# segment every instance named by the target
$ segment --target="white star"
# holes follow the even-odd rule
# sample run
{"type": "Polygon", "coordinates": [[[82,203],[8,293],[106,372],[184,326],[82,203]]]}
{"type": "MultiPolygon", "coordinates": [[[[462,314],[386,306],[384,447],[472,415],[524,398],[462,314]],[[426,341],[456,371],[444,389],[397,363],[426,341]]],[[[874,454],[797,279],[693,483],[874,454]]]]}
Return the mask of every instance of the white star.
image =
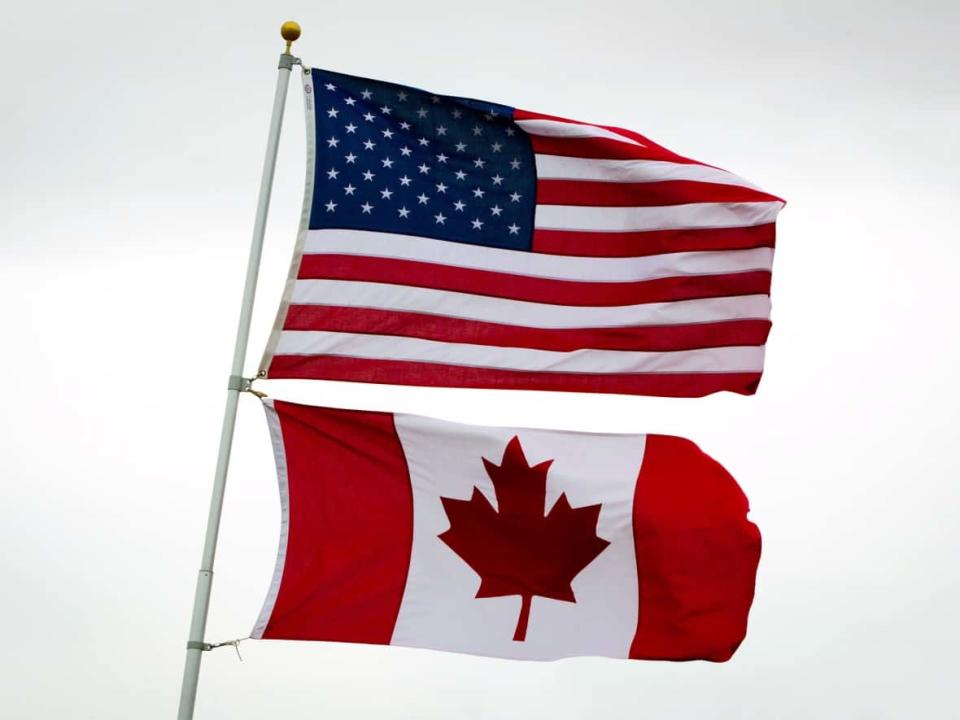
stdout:
{"type": "Polygon", "coordinates": [[[511,137],[515,135],[515,131],[513,127],[508,126],[506,129],[506,134],[511,137]]]}
{"type": "Polygon", "coordinates": [[[366,121],[371,122],[373,121],[375,116],[368,112],[368,113],[364,114],[363,116],[366,121]]]}
{"type": "Polygon", "coordinates": [[[477,158],[474,162],[475,167],[479,168],[483,168],[485,164],[485,161],[479,158],[477,158]]]}
{"type": "Polygon", "coordinates": [[[344,187],[344,190],[347,195],[353,195],[356,188],[350,184],[348,184],[348,185],[344,187]]]}
{"type": "Polygon", "coordinates": [[[511,234],[517,234],[519,230],[519,226],[514,223],[507,227],[510,233],[511,234]]]}
{"type": "Polygon", "coordinates": [[[328,146],[329,147],[335,147],[338,145],[339,141],[336,137],[332,137],[327,140],[328,146]]]}
{"type": "Polygon", "coordinates": [[[405,175],[400,178],[400,182],[402,186],[409,186],[411,182],[411,179],[407,176],[405,175]]]}
{"type": "Polygon", "coordinates": [[[351,123],[347,125],[345,129],[346,129],[347,133],[351,134],[355,133],[357,126],[351,123]]]}
{"type": "Polygon", "coordinates": [[[402,156],[406,157],[410,156],[411,152],[412,152],[409,148],[409,147],[404,146],[406,147],[401,148],[400,153],[401,151],[402,156]]]}
{"type": "Polygon", "coordinates": [[[336,90],[336,86],[334,84],[330,83],[325,83],[325,88],[330,91],[332,91],[336,90]]]}
{"type": "Polygon", "coordinates": [[[345,156],[345,159],[348,164],[354,164],[357,156],[356,157],[353,153],[349,153],[349,154],[345,156]]]}
{"type": "Polygon", "coordinates": [[[423,174],[428,174],[431,168],[424,163],[419,166],[418,167],[420,173],[423,174]]]}
{"type": "Polygon", "coordinates": [[[445,223],[446,218],[442,213],[438,213],[438,214],[434,216],[437,224],[441,224],[441,225],[445,223]]]}
{"type": "Polygon", "coordinates": [[[334,108],[331,108],[327,110],[328,117],[334,118],[338,116],[338,110],[334,108]]]}
{"type": "Polygon", "coordinates": [[[363,179],[366,181],[372,181],[375,176],[375,174],[368,170],[363,173],[363,179]]]}
{"type": "Polygon", "coordinates": [[[473,126],[473,136],[477,136],[481,135],[482,131],[482,127],[478,125],[473,126]]]}
{"type": "Polygon", "coordinates": [[[474,219],[471,223],[473,227],[473,229],[481,229],[484,223],[478,218],[474,219]]]}
{"type": "Polygon", "coordinates": [[[438,162],[442,163],[446,163],[446,162],[448,158],[445,154],[441,153],[436,156],[438,161],[438,162]]]}
{"type": "Polygon", "coordinates": [[[408,122],[404,121],[400,123],[400,127],[404,130],[409,130],[411,126],[408,122]]]}
{"type": "Polygon", "coordinates": [[[366,140],[363,144],[364,148],[367,150],[371,150],[375,147],[375,143],[374,142],[370,140],[366,140]]]}
{"type": "Polygon", "coordinates": [[[361,92],[363,99],[368,100],[372,97],[372,92],[366,89],[361,92]]]}
{"type": "Polygon", "coordinates": [[[392,166],[394,162],[391,158],[385,158],[381,160],[383,167],[388,168],[392,168],[392,166]]]}
{"type": "Polygon", "coordinates": [[[466,174],[463,170],[460,170],[456,171],[456,178],[459,180],[463,180],[466,178],[466,174]]]}
{"type": "Polygon", "coordinates": [[[518,193],[517,192],[513,192],[510,196],[512,202],[519,202],[522,196],[518,193]]]}
{"type": "Polygon", "coordinates": [[[391,129],[386,129],[382,131],[383,136],[389,139],[393,137],[394,133],[391,129]]]}
{"type": "Polygon", "coordinates": [[[520,167],[521,163],[518,159],[514,158],[510,163],[512,169],[516,170],[520,167]]]}
{"type": "Polygon", "coordinates": [[[331,200],[325,205],[327,212],[333,212],[338,204],[331,200]]]}
{"type": "Polygon", "coordinates": [[[400,91],[397,95],[399,101],[403,102],[407,100],[408,96],[406,92],[400,91]]]}
{"type": "Polygon", "coordinates": [[[457,151],[461,152],[465,151],[466,147],[465,143],[461,142],[457,142],[456,147],[457,151]]]}
{"type": "Polygon", "coordinates": [[[431,96],[431,102],[435,104],[437,104],[440,102],[438,97],[436,96],[431,96]]]}
{"type": "Polygon", "coordinates": [[[419,204],[423,204],[425,205],[429,202],[429,197],[422,193],[417,197],[419,204]]]}
{"type": "Polygon", "coordinates": [[[400,218],[407,218],[410,213],[410,211],[404,206],[398,209],[398,214],[400,218]]]}
{"type": "Polygon", "coordinates": [[[443,182],[436,184],[436,188],[439,193],[445,193],[447,188],[447,187],[443,182]]]}
{"type": "Polygon", "coordinates": [[[335,168],[331,168],[327,173],[327,177],[330,179],[336,179],[338,176],[339,172],[335,168]]]}
{"type": "Polygon", "coordinates": [[[491,213],[495,216],[500,216],[502,212],[502,207],[501,209],[498,205],[494,205],[491,209],[491,213]]]}
{"type": "Polygon", "coordinates": [[[364,203],[361,207],[364,214],[371,214],[371,212],[373,208],[373,206],[368,203],[364,203]]]}
{"type": "Polygon", "coordinates": [[[464,202],[458,200],[458,201],[454,203],[454,206],[457,211],[461,211],[462,212],[465,206],[464,202]]]}
{"type": "Polygon", "coordinates": [[[484,114],[484,119],[488,121],[489,121],[493,120],[494,116],[492,113],[488,112],[484,114]]]}
{"type": "Polygon", "coordinates": [[[424,118],[428,114],[426,110],[425,109],[421,107],[422,108],[418,109],[417,114],[419,118],[424,118]]]}
{"type": "Polygon", "coordinates": [[[380,108],[381,113],[387,115],[391,114],[392,110],[387,106],[385,105],[380,108]]]}
{"type": "Polygon", "coordinates": [[[500,175],[494,175],[492,179],[494,185],[499,185],[502,183],[503,179],[500,175]]]}
{"type": "Polygon", "coordinates": [[[459,109],[454,109],[452,112],[453,117],[457,119],[459,119],[462,115],[462,111],[459,109]]]}
{"type": "Polygon", "coordinates": [[[380,191],[380,193],[382,198],[387,200],[391,199],[393,193],[394,192],[386,188],[380,191]]]}
{"type": "Polygon", "coordinates": [[[445,136],[447,132],[447,128],[442,125],[437,127],[437,135],[440,136],[445,136]]]}
{"type": "Polygon", "coordinates": [[[477,188],[473,190],[473,192],[474,196],[478,198],[482,198],[486,192],[479,188],[477,188]]]}
{"type": "Polygon", "coordinates": [[[346,97],[345,100],[346,104],[350,106],[354,106],[356,102],[355,98],[350,97],[346,97]]]}
{"type": "Polygon", "coordinates": [[[495,152],[500,152],[501,148],[502,148],[502,144],[498,142],[496,142],[492,144],[491,149],[495,152]]]}
{"type": "Polygon", "coordinates": [[[429,144],[429,140],[425,138],[419,138],[418,143],[422,146],[426,146],[429,144]]]}

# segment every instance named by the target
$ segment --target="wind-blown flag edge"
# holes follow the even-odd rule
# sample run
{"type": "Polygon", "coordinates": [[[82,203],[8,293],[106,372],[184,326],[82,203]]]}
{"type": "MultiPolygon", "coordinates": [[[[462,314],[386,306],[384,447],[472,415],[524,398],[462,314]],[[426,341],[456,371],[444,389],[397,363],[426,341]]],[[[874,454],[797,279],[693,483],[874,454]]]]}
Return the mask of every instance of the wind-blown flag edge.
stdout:
{"type": "MultiPolygon", "coordinates": [[[[651,660],[729,660],[745,638],[761,544],[759,530],[748,518],[747,498],[729,473],[688,439],[658,435],[618,435],[472,426],[409,415],[315,407],[268,400],[264,403],[276,460],[281,501],[281,531],[276,565],[268,594],[251,635],[255,639],[314,640],[412,647],[518,659],[549,660],[588,655],[651,660]],[[425,461],[446,477],[459,471],[439,449],[437,430],[448,434],[446,446],[457,446],[464,437],[484,434],[521,439],[533,462],[541,460],[536,447],[544,437],[554,441],[550,457],[573,445],[552,472],[563,474],[586,442],[607,462],[611,448],[642,444],[634,480],[629,481],[627,544],[630,552],[597,575],[575,577],[575,605],[540,599],[534,604],[533,643],[506,642],[517,612],[508,608],[506,626],[479,592],[473,600],[472,570],[455,579],[458,560],[440,545],[450,525],[445,517],[430,529],[428,500],[436,502],[425,461]],[[438,569],[424,538],[455,563],[438,569]],[[550,627],[577,627],[580,637],[552,639],[550,627]],[[444,586],[455,581],[461,585],[456,614],[451,612],[450,593],[444,586]],[[593,615],[557,616],[557,608],[592,607],[593,615]],[[627,568],[628,574],[610,575],[610,567],[627,568]],[[452,626],[442,622],[451,615],[459,615],[452,626]]],[[[603,499],[604,513],[617,513],[609,474],[598,468],[591,479],[603,499]]],[[[623,548],[625,535],[615,520],[601,518],[597,534],[623,548]]],[[[561,489],[558,505],[586,506],[581,492],[567,482],[561,489]]],[[[472,473],[463,487],[481,486],[472,473]]],[[[565,482],[555,475],[549,482],[565,482]]]]}
{"type": "MultiPolygon", "coordinates": [[[[320,379],[431,386],[546,390],[698,397],[722,390],[753,395],[763,372],[764,347],[770,329],[769,298],[776,214],[786,203],[725,171],[678,156],[632,131],[574,121],[469,99],[432,95],[409,87],[314,69],[303,77],[308,147],[304,202],[296,245],[278,314],[260,366],[260,377],[320,379]],[[536,212],[529,251],[364,229],[354,218],[340,227],[321,217],[317,139],[320,78],[433,98],[430,111],[480,112],[525,134],[536,162],[536,212]],[[542,228],[564,215],[606,217],[621,211],[642,212],[687,213],[694,225],[687,229],[589,232],[542,228]],[[678,199],[694,200],[705,192],[736,201],[714,205],[728,216],[718,226],[696,227],[712,204],[677,204],[678,199]],[[603,160],[615,169],[590,168],[587,148],[617,158],[641,147],[659,161],[603,160]],[[645,177],[632,185],[614,176],[639,172],[667,173],[657,182],[645,177]],[[621,207],[625,198],[653,205],[649,207],[621,207]],[[311,229],[312,222],[334,224],[311,229]],[[511,110],[509,120],[495,114],[511,110]]],[[[327,173],[342,173],[350,168],[331,167],[327,173]]]]}

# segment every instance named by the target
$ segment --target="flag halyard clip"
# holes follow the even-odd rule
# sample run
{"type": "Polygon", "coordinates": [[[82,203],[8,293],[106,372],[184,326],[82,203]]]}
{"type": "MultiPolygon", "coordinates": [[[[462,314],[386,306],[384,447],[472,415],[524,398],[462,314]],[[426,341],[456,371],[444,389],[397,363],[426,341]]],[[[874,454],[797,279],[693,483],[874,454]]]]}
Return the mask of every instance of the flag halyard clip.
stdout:
{"type": "Polygon", "coordinates": [[[229,646],[233,646],[237,654],[238,660],[242,662],[242,657],[239,650],[239,644],[250,637],[245,637],[219,643],[210,643],[195,641],[187,641],[187,649],[198,649],[202,651],[210,651],[222,647],[229,646]]]}
{"type": "Polygon", "coordinates": [[[247,378],[237,375],[231,375],[228,380],[227,389],[239,392],[248,392],[261,399],[269,397],[266,393],[253,389],[252,384],[257,378],[247,378]]]}

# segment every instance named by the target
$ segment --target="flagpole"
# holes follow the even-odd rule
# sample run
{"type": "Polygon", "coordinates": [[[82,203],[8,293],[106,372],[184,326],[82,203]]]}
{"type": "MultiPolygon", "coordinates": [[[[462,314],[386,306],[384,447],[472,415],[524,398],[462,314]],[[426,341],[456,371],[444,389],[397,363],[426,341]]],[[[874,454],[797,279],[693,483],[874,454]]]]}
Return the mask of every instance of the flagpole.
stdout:
{"type": "Polygon", "coordinates": [[[217,462],[200,568],[196,586],[181,691],[178,716],[179,720],[193,719],[202,652],[209,649],[204,639],[212,582],[214,562],[239,396],[246,386],[242,374],[246,353],[275,166],[289,78],[293,65],[299,62],[290,52],[291,45],[300,35],[300,26],[294,22],[285,22],[281,28],[281,35],[286,42],[286,48],[280,57],[276,88],[252,239],[250,248],[243,296],[228,387],[217,462]]]}

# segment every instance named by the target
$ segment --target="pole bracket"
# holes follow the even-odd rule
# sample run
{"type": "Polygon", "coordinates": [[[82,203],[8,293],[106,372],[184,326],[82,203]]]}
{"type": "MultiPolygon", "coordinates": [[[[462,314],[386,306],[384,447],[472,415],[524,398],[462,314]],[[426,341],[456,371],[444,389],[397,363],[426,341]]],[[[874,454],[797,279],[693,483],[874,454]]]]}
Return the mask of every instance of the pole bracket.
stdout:
{"type": "Polygon", "coordinates": [[[278,69],[284,69],[291,70],[294,65],[302,65],[301,59],[285,52],[280,55],[278,69]]]}
{"type": "Polygon", "coordinates": [[[188,641],[186,645],[188,650],[199,650],[204,652],[227,646],[232,646],[237,654],[238,660],[243,661],[239,651],[239,644],[248,638],[245,637],[219,643],[210,643],[199,641],[188,641]]]}
{"type": "Polygon", "coordinates": [[[231,391],[242,392],[248,392],[256,396],[261,399],[266,398],[267,394],[254,389],[251,384],[258,378],[247,378],[237,375],[231,375],[228,379],[227,389],[231,391]]]}

